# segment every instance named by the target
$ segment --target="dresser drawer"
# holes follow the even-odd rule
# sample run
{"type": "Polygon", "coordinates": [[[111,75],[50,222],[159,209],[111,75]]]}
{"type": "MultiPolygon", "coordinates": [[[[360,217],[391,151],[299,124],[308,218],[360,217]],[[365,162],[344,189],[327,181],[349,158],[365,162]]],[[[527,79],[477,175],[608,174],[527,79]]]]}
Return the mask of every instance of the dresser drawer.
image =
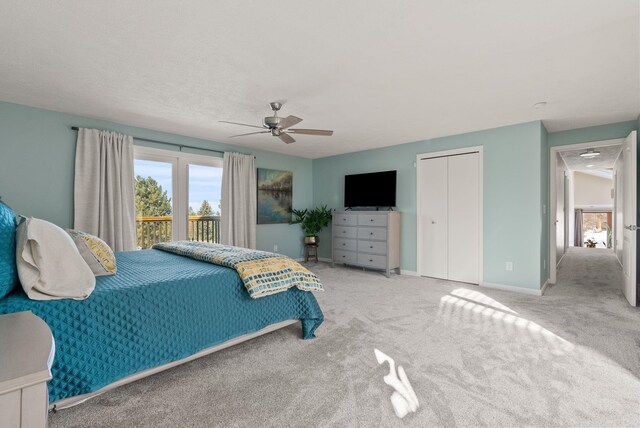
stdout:
{"type": "Polygon", "coordinates": [[[353,252],[334,250],[333,259],[334,262],[339,263],[351,264],[353,265],[357,264],[357,253],[353,252]]]}
{"type": "Polygon", "coordinates": [[[387,250],[387,246],[386,242],[374,241],[358,240],[357,244],[358,252],[361,253],[369,253],[386,255],[387,250]]]}
{"type": "Polygon", "coordinates": [[[358,259],[357,257],[358,265],[375,268],[386,269],[387,261],[386,256],[381,255],[363,254],[358,254],[358,259]]]}
{"type": "Polygon", "coordinates": [[[333,245],[334,249],[339,250],[356,251],[357,247],[357,241],[354,239],[350,239],[334,238],[333,243],[333,245]]]}
{"type": "Polygon", "coordinates": [[[334,217],[334,224],[337,225],[342,225],[353,226],[357,225],[358,220],[358,216],[355,214],[335,214],[334,217]]]}
{"type": "Polygon", "coordinates": [[[358,217],[358,225],[363,226],[369,225],[372,226],[387,226],[387,214],[359,214],[358,217]]]}
{"type": "Polygon", "coordinates": [[[357,238],[360,239],[383,240],[387,239],[387,227],[359,227],[357,230],[357,238]]]}
{"type": "Polygon", "coordinates": [[[336,237],[347,238],[354,238],[354,239],[358,237],[358,228],[349,226],[334,226],[334,236],[336,237]]]}

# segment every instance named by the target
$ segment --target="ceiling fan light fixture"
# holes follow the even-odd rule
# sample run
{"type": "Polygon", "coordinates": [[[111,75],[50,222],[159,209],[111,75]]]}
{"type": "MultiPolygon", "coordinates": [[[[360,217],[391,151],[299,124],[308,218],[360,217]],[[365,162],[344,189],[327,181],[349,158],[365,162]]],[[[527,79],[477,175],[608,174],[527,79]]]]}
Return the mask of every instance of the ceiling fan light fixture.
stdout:
{"type": "Polygon", "coordinates": [[[598,151],[594,149],[587,149],[587,151],[580,154],[581,157],[589,159],[599,156],[601,154],[600,151],[598,151]]]}
{"type": "Polygon", "coordinates": [[[282,118],[277,115],[282,106],[282,102],[271,102],[270,106],[273,112],[273,116],[268,116],[263,118],[262,126],[228,121],[219,121],[219,122],[261,129],[265,130],[231,136],[230,138],[240,137],[257,134],[269,133],[273,136],[278,138],[283,142],[287,144],[295,143],[295,139],[288,134],[290,130],[292,133],[321,136],[329,136],[333,135],[333,130],[305,129],[293,129],[289,130],[290,127],[294,126],[304,119],[290,115],[282,118]]]}

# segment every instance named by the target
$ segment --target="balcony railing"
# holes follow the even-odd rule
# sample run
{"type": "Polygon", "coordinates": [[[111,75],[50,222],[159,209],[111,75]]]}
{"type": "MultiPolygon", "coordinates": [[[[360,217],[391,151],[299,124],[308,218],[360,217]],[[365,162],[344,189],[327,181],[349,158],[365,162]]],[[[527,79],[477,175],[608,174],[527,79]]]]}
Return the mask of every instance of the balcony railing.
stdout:
{"type": "MultiPolygon", "coordinates": [[[[157,216],[155,217],[136,217],[137,247],[143,249],[150,248],[157,243],[171,241],[173,232],[173,216],[157,216]]],[[[194,241],[220,243],[220,216],[188,216],[188,221],[187,238],[194,241]]]]}

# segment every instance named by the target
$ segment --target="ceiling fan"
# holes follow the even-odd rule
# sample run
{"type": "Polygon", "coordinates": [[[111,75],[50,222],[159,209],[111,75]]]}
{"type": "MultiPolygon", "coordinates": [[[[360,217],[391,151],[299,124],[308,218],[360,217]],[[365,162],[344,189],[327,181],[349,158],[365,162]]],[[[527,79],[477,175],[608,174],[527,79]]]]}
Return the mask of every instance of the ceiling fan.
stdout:
{"type": "Polygon", "coordinates": [[[279,138],[285,143],[290,144],[296,141],[290,134],[312,135],[321,136],[332,136],[333,130],[302,129],[291,129],[290,127],[300,123],[303,119],[293,116],[289,116],[282,118],[278,116],[278,111],[282,108],[282,103],[278,102],[271,102],[270,106],[273,112],[273,116],[264,117],[262,126],[226,121],[219,121],[219,122],[251,127],[261,129],[266,128],[266,130],[242,134],[231,136],[231,138],[250,135],[259,134],[271,133],[271,135],[279,138]]]}

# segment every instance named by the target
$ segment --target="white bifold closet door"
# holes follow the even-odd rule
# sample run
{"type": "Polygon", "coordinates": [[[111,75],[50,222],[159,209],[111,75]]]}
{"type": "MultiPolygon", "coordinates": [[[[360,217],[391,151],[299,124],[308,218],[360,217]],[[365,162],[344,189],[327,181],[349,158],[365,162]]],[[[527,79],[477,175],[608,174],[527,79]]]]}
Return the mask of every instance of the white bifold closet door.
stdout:
{"type": "Polygon", "coordinates": [[[421,257],[421,275],[475,284],[479,283],[479,261],[480,217],[479,208],[480,204],[479,173],[479,157],[478,152],[444,157],[421,159],[419,174],[421,193],[421,257]]]}
{"type": "Polygon", "coordinates": [[[420,161],[419,178],[422,190],[420,199],[421,203],[421,255],[421,274],[425,276],[446,279],[448,275],[448,228],[447,221],[448,181],[447,177],[448,161],[446,157],[425,159],[420,161]]]}

